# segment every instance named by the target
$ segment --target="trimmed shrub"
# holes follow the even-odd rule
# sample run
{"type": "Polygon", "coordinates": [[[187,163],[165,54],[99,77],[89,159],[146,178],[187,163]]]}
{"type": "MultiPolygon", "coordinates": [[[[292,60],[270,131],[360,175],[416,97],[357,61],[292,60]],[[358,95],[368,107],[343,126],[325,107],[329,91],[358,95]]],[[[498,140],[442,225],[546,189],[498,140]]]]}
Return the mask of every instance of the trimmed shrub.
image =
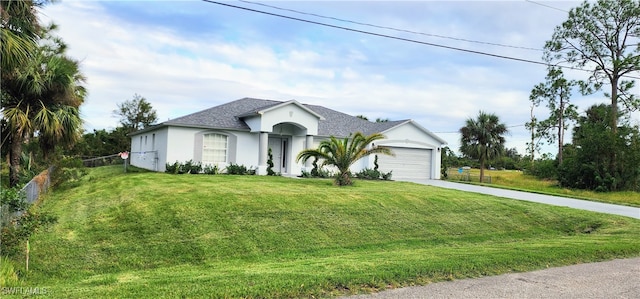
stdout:
{"type": "Polygon", "coordinates": [[[168,163],[166,163],[165,168],[165,173],[178,174],[182,166],[182,164],[177,161],[172,164],[168,163]]]}
{"type": "Polygon", "coordinates": [[[210,175],[214,175],[219,174],[219,169],[217,165],[205,165],[203,168],[203,173],[210,175]]]}
{"type": "Polygon", "coordinates": [[[372,180],[376,180],[380,179],[382,174],[376,169],[374,169],[366,168],[355,174],[355,176],[360,179],[372,180]]]}
{"type": "Polygon", "coordinates": [[[253,168],[248,168],[244,165],[234,164],[236,163],[229,163],[231,164],[226,167],[226,173],[232,175],[255,175],[257,171],[253,168]]]}
{"type": "Polygon", "coordinates": [[[365,168],[356,174],[356,177],[360,179],[373,180],[380,180],[378,179],[387,180],[391,180],[392,172],[392,171],[385,173],[381,172],[376,169],[365,168]]]}
{"type": "Polygon", "coordinates": [[[271,147],[270,149],[269,147],[268,152],[267,169],[267,175],[272,176],[276,175],[276,174],[273,170],[274,165],[273,160],[273,156],[271,147]]]}

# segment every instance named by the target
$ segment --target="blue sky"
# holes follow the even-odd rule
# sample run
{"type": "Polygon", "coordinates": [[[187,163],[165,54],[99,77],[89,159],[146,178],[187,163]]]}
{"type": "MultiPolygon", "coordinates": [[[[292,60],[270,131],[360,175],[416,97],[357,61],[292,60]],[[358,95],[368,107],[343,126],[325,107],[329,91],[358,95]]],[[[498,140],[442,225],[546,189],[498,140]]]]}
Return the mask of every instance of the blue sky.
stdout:
{"type": "MultiPolygon", "coordinates": [[[[157,111],[160,122],[242,98],[249,97],[316,104],[354,115],[364,115],[370,118],[412,119],[449,142],[450,148],[457,150],[459,136],[457,132],[467,118],[476,116],[479,110],[495,113],[510,127],[511,134],[507,138],[507,147],[514,147],[524,155],[528,134],[523,125],[530,117],[529,93],[534,85],[543,81],[547,70],[544,66],[456,51],[289,20],[199,1],[62,1],[42,9],[42,21],[58,23],[59,34],[69,46],[69,55],[82,61],[82,69],[87,78],[88,97],[82,108],[86,130],[115,128],[119,120],[111,114],[117,104],[131,99],[136,93],[145,97],[157,111]]],[[[366,26],[281,10],[246,2],[228,1],[224,3],[320,22],[425,42],[539,61],[542,51],[514,47],[541,49],[552,34],[554,28],[565,20],[568,13],[526,1],[267,1],[263,4],[352,21],[424,33],[416,34],[366,26]],[[507,47],[436,37],[432,35],[515,46],[507,47]]],[[[601,95],[582,97],[576,92],[572,101],[583,111],[594,103],[608,101],[601,95]]],[[[536,1],[563,10],[579,5],[577,1],[536,1]]],[[[539,118],[547,118],[548,112],[544,106],[533,110],[539,118]]],[[[567,72],[568,78],[586,78],[587,73],[567,72]]],[[[551,146],[545,148],[544,152],[554,152],[551,146]]]]}

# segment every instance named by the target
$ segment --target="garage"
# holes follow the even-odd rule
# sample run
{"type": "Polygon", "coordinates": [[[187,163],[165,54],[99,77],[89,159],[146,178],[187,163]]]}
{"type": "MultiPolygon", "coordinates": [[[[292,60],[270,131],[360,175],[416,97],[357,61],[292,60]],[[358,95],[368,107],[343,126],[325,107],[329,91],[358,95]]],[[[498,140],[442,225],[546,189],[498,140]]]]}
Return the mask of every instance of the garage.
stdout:
{"type": "Polygon", "coordinates": [[[428,149],[395,147],[389,147],[396,156],[379,155],[378,158],[379,170],[384,173],[392,171],[392,180],[415,179],[432,179],[431,170],[432,150],[428,149]]]}

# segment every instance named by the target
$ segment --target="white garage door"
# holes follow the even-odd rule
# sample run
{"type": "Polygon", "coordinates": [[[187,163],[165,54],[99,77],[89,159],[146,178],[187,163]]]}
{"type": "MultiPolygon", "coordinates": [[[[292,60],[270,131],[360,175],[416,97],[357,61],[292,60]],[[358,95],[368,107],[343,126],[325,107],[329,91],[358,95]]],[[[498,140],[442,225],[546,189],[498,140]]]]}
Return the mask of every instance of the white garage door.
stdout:
{"type": "Polygon", "coordinates": [[[396,156],[379,155],[378,160],[379,170],[385,173],[392,170],[392,180],[413,179],[431,179],[431,168],[432,150],[428,149],[390,147],[396,156]]]}

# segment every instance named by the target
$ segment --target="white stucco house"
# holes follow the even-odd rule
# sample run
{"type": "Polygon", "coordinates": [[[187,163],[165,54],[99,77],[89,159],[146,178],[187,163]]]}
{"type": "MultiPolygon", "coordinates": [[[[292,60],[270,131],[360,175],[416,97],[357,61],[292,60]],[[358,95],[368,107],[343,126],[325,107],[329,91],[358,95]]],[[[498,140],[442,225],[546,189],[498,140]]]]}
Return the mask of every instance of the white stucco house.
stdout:
{"type": "MultiPolygon", "coordinates": [[[[383,172],[393,171],[392,176],[393,180],[414,179],[440,179],[441,148],[446,142],[412,120],[405,120],[376,123],[342,113],[322,106],[302,104],[294,100],[284,102],[250,98],[244,98],[164,122],[131,134],[132,142],[130,165],[157,171],[164,171],[166,163],[193,161],[216,166],[222,169],[231,163],[257,168],[258,175],[266,174],[268,149],[272,150],[274,166],[273,170],[284,175],[300,175],[303,170],[311,171],[310,160],[307,165],[294,161],[299,152],[307,148],[316,148],[320,141],[332,136],[343,138],[359,131],[367,135],[377,132],[382,133],[387,139],[379,140],[375,145],[389,147],[395,153],[394,157],[382,155],[378,157],[379,170],[383,172]]],[[[352,172],[373,167],[374,156],[364,158],[354,164],[352,172]]]]}

